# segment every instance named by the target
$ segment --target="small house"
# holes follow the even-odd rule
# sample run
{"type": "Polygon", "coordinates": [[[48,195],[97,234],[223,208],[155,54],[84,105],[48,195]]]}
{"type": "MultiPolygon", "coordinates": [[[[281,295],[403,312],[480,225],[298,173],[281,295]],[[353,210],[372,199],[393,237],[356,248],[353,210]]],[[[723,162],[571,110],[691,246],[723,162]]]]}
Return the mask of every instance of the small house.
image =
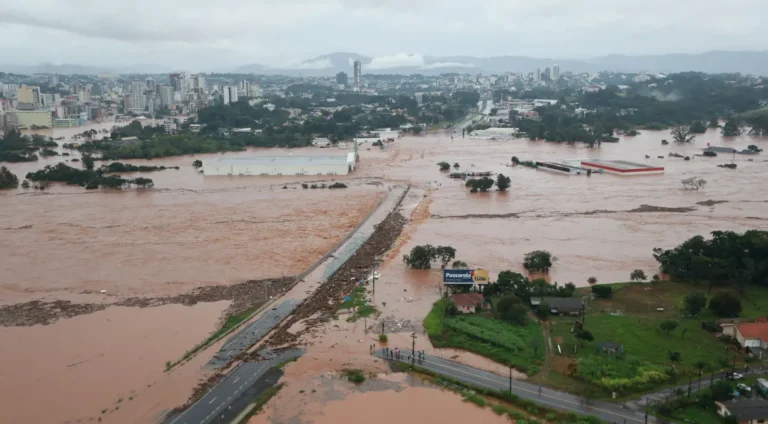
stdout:
{"type": "Polygon", "coordinates": [[[756,322],[754,323],[726,323],[722,324],[723,334],[736,338],[740,345],[759,358],[765,357],[768,350],[768,323],[762,322],[756,322]]]}
{"type": "Polygon", "coordinates": [[[558,297],[531,297],[531,304],[536,310],[542,303],[546,303],[550,309],[550,313],[557,315],[580,316],[584,306],[582,300],[578,298],[558,297]]]}
{"type": "Polygon", "coordinates": [[[765,423],[768,418],[768,401],[760,398],[743,398],[736,400],[732,400],[724,402],[715,402],[718,414],[723,417],[727,417],[732,416],[736,418],[739,424],[752,424],[765,423]]]}
{"type": "Polygon", "coordinates": [[[475,313],[477,309],[481,309],[485,307],[485,300],[483,294],[479,293],[463,293],[451,295],[449,298],[456,306],[458,311],[464,313],[475,313]]]}

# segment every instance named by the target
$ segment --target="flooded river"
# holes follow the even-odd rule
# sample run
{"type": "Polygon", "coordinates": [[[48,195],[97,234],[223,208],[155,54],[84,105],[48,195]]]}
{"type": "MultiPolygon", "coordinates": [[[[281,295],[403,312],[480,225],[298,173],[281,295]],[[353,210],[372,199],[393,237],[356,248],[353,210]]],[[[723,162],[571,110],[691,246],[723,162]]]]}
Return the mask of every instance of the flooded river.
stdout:
{"type": "MultiPolygon", "coordinates": [[[[661,139],[672,140],[668,132],[641,131],[641,135],[593,148],[524,140],[495,141],[463,139],[448,132],[398,140],[385,151],[362,145],[358,170],[342,179],[351,187],[345,190],[302,190],[300,184],[312,177],[202,177],[190,163],[218,155],[200,155],[129,163],[178,166],[182,169],[141,174],[154,180],[156,189],[87,192],[81,187],[55,185],[46,191],[16,190],[0,192],[0,305],[39,299],[103,303],[104,295],[87,294],[104,289],[110,297],[174,295],[200,286],[230,284],[243,280],[298,274],[329,250],[370,212],[392,184],[413,183],[402,209],[411,221],[381,265],[375,305],[402,330],[390,331],[390,345],[408,346],[415,331],[422,349],[491,370],[496,366],[485,359],[452,351],[433,351],[421,330],[421,321],[440,292],[440,270],[406,270],[400,258],[417,244],[454,245],[459,259],[495,274],[508,269],[522,272],[523,254],[536,249],[550,250],[558,259],[548,277],[553,282],[583,284],[592,275],[602,282],[626,281],[631,271],[638,268],[653,276],[657,266],[651,255],[654,247],[671,247],[690,237],[716,230],[768,229],[763,181],[768,177],[768,155],[704,158],[687,161],[666,156],[671,152],[692,156],[708,145],[744,148],[751,143],[767,149],[768,137],[723,138],[714,131],[698,136],[693,144],[662,146],[661,139]],[[626,160],[666,167],[664,175],[630,177],[613,175],[569,176],[508,165],[513,155],[522,160],[557,160],[589,157],[626,160]],[[442,160],[466,169],[504,173],[512,178],[509,192],[470,193],[461,180],[452,180],[435,165],[442,160]],[[684,191],[679,180],[693,176],[705,178],[709,184],[700,191],[684,191]],[[739,166],[734,171],[715,166],[733,161],[739,166]],[[691,208],[683,213],[657,208],[691,208]]],[[[18,422],[70,422],[102,416],[105,422],[153,422],[164,410],[183,404],[202,375],[199,368],[210,358],[198,358],[167,376],[163,372],[164,361],[174,360],[214,330],[227,302],[193,306],[171,305],[146,309],[113,307],[92,314],[59,321],[49,326],[0,328],[1,340],[14,340],[0,347],[6,368],[0,370],[0,406],[18,422]],[[34,408],[44,402],[52,408],[34,408]]],[[[304,340],[310,344],[307,355],[288,368],[288,385],[316,422],[361,422],[344,418],[344,411],[372,416],[364,422],[408,421],[398,411],[413,408],[412,399],[420,399],[448,421],[483,420],[496,423],[494,414],[460,402],[454,394],[398,382],[373,392],[347,387],[337,397],[298,397],[298,389],[310,393],[317,379],[340,368],[353,366],[381,374],[387,370],[368,355],[368,344],[376,344],[375,334],[365,332],[365,323],[332,322],[304,340]],[[378,410],[383,404],[399,407],[378,410]]],[[[5,164],[19,176],[65,159],[61,157],[22,164],[5,164]]],[[[281,422],[279,398],[251,422],[281,422]]],[[[239,154],[319,154],[315,149],[263,149],[239,154]]],[[[57,138],[85,130],[80,129],[53,130],[57,138]]]]}

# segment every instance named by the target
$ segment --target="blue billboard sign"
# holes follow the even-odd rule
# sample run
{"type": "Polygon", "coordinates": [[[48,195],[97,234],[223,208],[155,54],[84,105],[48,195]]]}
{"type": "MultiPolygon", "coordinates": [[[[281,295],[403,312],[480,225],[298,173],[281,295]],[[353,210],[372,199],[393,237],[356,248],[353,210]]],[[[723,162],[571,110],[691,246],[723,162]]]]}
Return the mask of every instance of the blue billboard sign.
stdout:
{"type": "Polygon", "coordinates": [[[443,278],[444,284],[473,284],[474,282],[473,275],[474,277],[474,270],[464,269],[444,269],[444,274],[443,278]]]}

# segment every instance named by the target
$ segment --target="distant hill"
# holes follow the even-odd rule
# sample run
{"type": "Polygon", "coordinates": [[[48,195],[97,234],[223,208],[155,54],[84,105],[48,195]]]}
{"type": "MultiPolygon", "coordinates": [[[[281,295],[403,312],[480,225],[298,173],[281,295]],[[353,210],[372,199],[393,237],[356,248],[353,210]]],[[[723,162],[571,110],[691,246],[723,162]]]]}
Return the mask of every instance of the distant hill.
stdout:
{"type": "MultiPolygon", "coordinates": [[[[569,60],[553,58],[537,58],[525,56],[499,56],[483,58],[470,56],[417,56],[418,60],[406,60],[402,66],[382,66],[382,61],[392,65],[397,64],[396,58],[374,58],[351,52],[336,52],[293,63],[289,63],[278,66],[269,66],[257,63],[244,65],[230,69],[216,69],[217,72],[268,74],[277,74],[293,76],[332,76],[341,71],[351,75],[353,71],[352,61],[358,60],[362,63],[364,74],[415,74],[434,75],[444,73],[481,73],[530,72],[557,64],[562,72],[596,72],[605,70],[621,72],[661,72],[665,73],[691,71],[711,73],[740,73],[768,76],[768,51],[712,51],[698,54],[675,54],[632,56],[616,54],[581,60],[569,60]]],[[[0,63],[0,71],[26,74],[43,73],[76,74],[119,73],[165,73],[173,71],[172,67],[156,65],[134,65],[123,68],[111,67],[84,66],[71,64],[54,65],[49,63],[32,66],[20,66],[4,65],[0,63]]]]}

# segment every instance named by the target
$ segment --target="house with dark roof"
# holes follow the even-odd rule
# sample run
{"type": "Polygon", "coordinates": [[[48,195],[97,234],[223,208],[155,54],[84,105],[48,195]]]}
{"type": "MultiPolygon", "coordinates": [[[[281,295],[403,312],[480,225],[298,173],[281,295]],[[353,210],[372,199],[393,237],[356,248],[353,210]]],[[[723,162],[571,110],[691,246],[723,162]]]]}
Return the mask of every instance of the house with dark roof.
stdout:
{"type": "Polygon", "coordinates": [[[483,294],[474,292],[464,293],[451,295],[449,298],[456,306],[458,311],[464,313],[475,313],[477,309],[483,309],[485,306],[485,300],[483,294]]]}
{"type": "Polygon", "coordinates": [[[732,416],[736,418],[739,424],[761,424],[768,421],[768,401],[760,398],[742,398],[744,399],[733,400],[722,402],[715,402],[718,410],[718,414],[724,417],[732,416]]]}
{"type": "Polygon", "coordinates": [[[580,315],[584,307],[582,300],[579,298],[557,297],[531,297],[531,305],[537,309],[542,303],[546,303],[549,307],[552,314],[557,314],[577,316],[580,315]]]}

